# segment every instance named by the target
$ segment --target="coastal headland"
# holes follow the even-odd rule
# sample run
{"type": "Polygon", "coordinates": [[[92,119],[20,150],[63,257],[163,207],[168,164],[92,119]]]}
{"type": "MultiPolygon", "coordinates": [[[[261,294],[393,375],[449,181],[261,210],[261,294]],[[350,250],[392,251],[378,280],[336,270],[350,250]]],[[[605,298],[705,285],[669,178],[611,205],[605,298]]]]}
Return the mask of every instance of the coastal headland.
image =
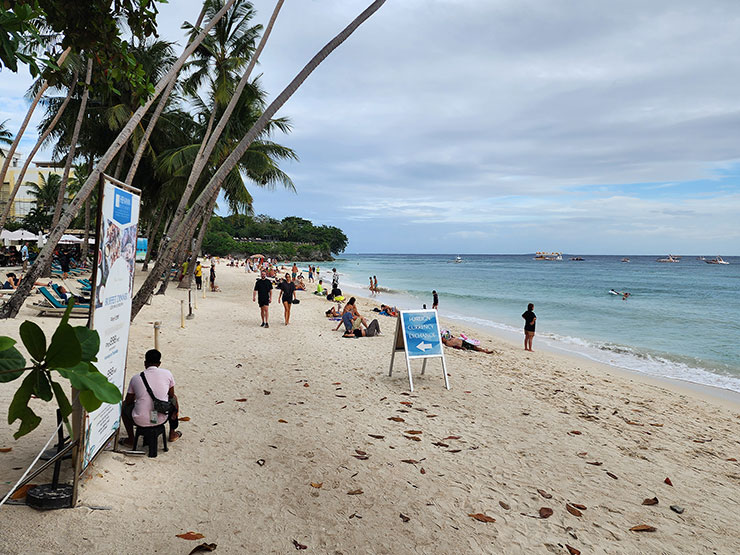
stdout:
{"type": "MultiPolygon", "coordinates": [[[[323,313],[332,303],[303,291],[286,327],[274,294],[268,330],[260,327],[259,308],[251,301],[255,275],[221,264],[216,269],[221,292],[198,296],[194,319],[180,329],[180,301],[188,296],[173,287],[144,308],[132,325],[127,378],[142,367],[143,353],[153,346],[152,321],[163,321],[160,345],[164,366],[173,372],[181,408],[183,437],[155,459],[104,452],[86,473],[77,508],[44,513],[22,506],[4,506],[0,529],[0,553],[186,553],[202,542],[217,544],[217,553],[289,553],[306,546],[306,553],[740,553],[740,407],[736,404],[550,352],[524,352],[521,346],[476,330],[476,336],[493,354],[444,349],[452,390],[445,391],[439,361],[431,361],[422,377],[419,362],[414,365],[415,392],[410,395],[402,356],[397,358],[393,377],[387,377],[396,319],[379,315],[382,336],[345,340],[323,313]],[[192,542],[176,536],[192,531],[204,537],[192,542]]],[[[31,461],[53,430],[53,408],[37,400],[33,406],[45,419],[37,430],[16,442],[10,425],[0,427],[0,461],[0,481],[9,488],[31,461]]],[[[35,317],[29,301],[16,320],[0,320],[0,334],[16,336],[19,322],[30,318],[52,331],[57,321],[35,317]]],[[[374,318],[378,299],[358,299],[362,315],[374,318]]],[[[0,383],[0,405],[5,413],[15,386],[0,383]]],[[[455,334],[468,331],[455,322],[444,322],[455,334]]]]}

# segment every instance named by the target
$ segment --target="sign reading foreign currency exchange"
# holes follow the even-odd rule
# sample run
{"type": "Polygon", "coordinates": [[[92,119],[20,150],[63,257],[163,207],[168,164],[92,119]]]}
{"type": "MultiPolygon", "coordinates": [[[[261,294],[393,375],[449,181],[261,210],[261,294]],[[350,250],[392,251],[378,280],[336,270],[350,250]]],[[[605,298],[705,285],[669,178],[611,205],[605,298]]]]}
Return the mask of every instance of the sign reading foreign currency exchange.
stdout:
{"type": "Polygon", "coordinates": [[[422,375],[425,371],[426,363],[428,358],[441,358],[446,389],[449,389],[449,382],[447,374],[438,320],[437,310],[426,310],[401,311],[397,326],[389,373],[389,377],[392,373],[394,358],[397,351],[404,351],[406,359],[410,390],[413,391],[413,380],[411,372],[411,359],[423,359],[422,375]]]}

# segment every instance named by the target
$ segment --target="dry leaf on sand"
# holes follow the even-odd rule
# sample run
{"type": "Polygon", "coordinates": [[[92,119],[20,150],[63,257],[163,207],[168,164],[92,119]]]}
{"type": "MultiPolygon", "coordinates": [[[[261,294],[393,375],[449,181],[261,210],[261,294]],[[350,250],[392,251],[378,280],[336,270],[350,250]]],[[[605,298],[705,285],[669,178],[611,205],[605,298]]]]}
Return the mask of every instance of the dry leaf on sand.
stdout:
{"type": "Polygon", "coordinates": [[[537,489],[538,493],[544,498],[547,499],[551,499],[552,497],[552,495],[541,489],[537,489]]]}
{"type": "Polygon", "coordinates": [[[417,441],[421,441],[421,438],[420,438],[416,436],[410,436],[404,435],[404,437],[410,440],[417,441]]]}
{"type": "Polygon", "coordinates": [[[410,521],[410,517],[407,517],[409,516],[402,514],[404,513],[399,513],[399,517],[401,518],[403,522],[408,522],[410,521]]]}
{"type": "Polygon", "coordinates": [[[8,447],[10,448],[0,448],[0,453],[6,453],[12,451],[12,447],[8,447]]]}
{"type": "Polygon", "coordinates": [[[287,421],[283,419],[279,419],[278,422],[279,423],[287,423],[287,421]]]}
{"type": "Polygon", "coordinates": [[[499,505],[504,509],[506,510],[510,510],[511,506],[507,503],[502,501],[499,501],[499,505]]]}
{"type": "Polygon", "coordinates": [[[187,540],[195,540],[204,538],[205,536],[202,534],[191,531],[188,532],[183,534],[177,534],[176,537],[187,540]]]}
{"type": "Polygon", "coordinates": [[[606,475],[613,479],[617,480],[619,478],[616,475],[610,472],[606,472],[606,475]]]}
{"type": "Polygon", "coordinates": [[[641,532],[655,532],[656,528],[652,526],[643,524],[630,528],[630,531],[641,532]]]}
{"type": "Polygon", "coordinates": [[[573,515],[573,516],[580,517],[582,516],[582,512],[578,509],[573,506],[574,505],[568,504],[566,502],[566,509],[569,513],[573,515]]]}
{"type": "Polygon", "coordinates": [[[389,417],[388,420],[396,422],[403,422],[405,421],[403,418],[394,416],[393,417],[389,417]]]}
{"type": "Polygon", "coordinates": [[[414,435],[422,434],[423,432],[419,430],[408,430],[403,433],[414,435]]]}
{"type": "Polygon", "coordinates": [[[569,553],[569,555],[579,555],[581,554],[580,550],[577,549],[568,545],[569,544],[565,544],[565,546],[567,549],[569,553]]]}
{"type": "Polygon", "coordinates": [[[666,477],[664,481],[664,483],[670,486],[673,486],[672,481],[671,482],[670,478],[666,477]]]}
{"type": "Polygon", "coordinates": [[[547,507],[543,507],[539,509],[539,514],[540,518],[545,519],[546,519],[553,515],[553,510],[547,507]]]}
{"type": "Polygon", "coordinates": [[[188,416],[184,417],[178,418],[178,421],[185,422],[187,422],[191,420],[190,417],[186,417],[188,416]]]}
{"type": "Polygon", "coordinates": [[[384,439],[384,436],[382,435],[372,434],[368,434],[369,436],[375,439],[384,439]]]}
{"type": "Polygon", "coordinates": [[[571,503],[572,506],[578,509],[582,510],[586,510],[587,508],[585,505],[577,503],[571,503]]]}
{"type": "Polygon", "coordinates": [[[402,462],[409,464],[416,464],[420,462],[420,461],[413,459],[406,459],[401,461],[402,462]]]}
{"type": "Polygon", "coordinates": [[[347,495],[359,495],[364,493],[362,489],[354,489],[356,490],[351,490],[347,492],[347,495]]]}
{"type": "Polygon", "coordinates": [[[296,550],[303,550],[307,549],[307,546],[300,543],[297,540],[293,539],[292,542],[296,550]]]}
{"type": "Polygon", "coordinates": [[[245,402],[248,400],[245,398],[238,398],[240,399],[235,399],[236,402],[245,402]]]}
{"type": "Polygon", "coordinates": [[[472,513],[467,516],[469,516],[478,521],[488,523],[492,523],[496,521],[495,518],[493,518],[489,516],[482,513],[472,513]]]}
{"type": "Polygon", "coordinates": [[[656,505],[660,502],[659,501],[657,497],[652,497],[654,498],[646,498],[642,503],[642,505],[648,505],[648,506],[652,505],[656,505]]]}
{"type": "Polygon", "coordinates": [[[323,486],[323,482],[311,482],[310,485],[314,488],[319,489],[323,486]]]}

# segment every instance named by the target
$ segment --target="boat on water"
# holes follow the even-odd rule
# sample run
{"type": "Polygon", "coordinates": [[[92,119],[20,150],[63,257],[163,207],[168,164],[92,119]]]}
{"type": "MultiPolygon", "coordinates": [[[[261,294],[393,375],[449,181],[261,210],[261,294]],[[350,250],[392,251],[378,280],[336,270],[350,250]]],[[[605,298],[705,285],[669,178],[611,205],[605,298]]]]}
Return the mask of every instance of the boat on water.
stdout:
{"type": "Polygon", "coordinates": [[[534,260],[557,261],[563,261],[562,253],[556,252],[536,252],[535,255],[534,260]]]}
{"type": "Polygon", "coordinates": [[[454,263],[462,263],[463,261],[461,257],[459,256],[458,256],[454,259],[454,263]]]}
{"type": "Polygon", "coordinates": [[[679,263],[680,261],[680,256],[675,256],[670,254],[665,258],[661,258],[657,259],[657,262],[664,263],[679,263]]]}
{"type": "Polygon", "coordinates": [[[630,259],[625,257],[625,258],[622,259],[621,262],[626,263],[630,263],[630,259]]]}
{"type": "Polygon", "coordinates": [[[713,259],[707,259],[703,260],[708,264],[723,265],[729,265],[729,262],[725,261],[722,257],[718,256],[713,259]]]}
{"type": "Polygon", "coordinates": [[[584,258],[580,257],[572,257],[571,256],[570,261],[584,261],[584,258]]]}

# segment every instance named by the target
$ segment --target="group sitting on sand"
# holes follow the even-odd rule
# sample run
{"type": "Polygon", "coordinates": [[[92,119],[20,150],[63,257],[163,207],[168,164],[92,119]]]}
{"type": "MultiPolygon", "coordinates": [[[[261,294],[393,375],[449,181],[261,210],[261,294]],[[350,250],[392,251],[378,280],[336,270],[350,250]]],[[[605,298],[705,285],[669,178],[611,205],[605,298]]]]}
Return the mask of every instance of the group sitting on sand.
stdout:
{"type": "MultiPolygon", "coordinates": [[[[352,296],[345,306],[341,314],[341,319],[334,331],[338,331],[342,325],[345,329],[343,336],[349,338],[372,337],[380,334],[380,327],[376,318],[369,323],[358,311],[356,305],[356,299],[352,296]]],[[[327,311],[327,316],[337,316],[340,314],[332,307],[331,311],[327,311]]]]}

